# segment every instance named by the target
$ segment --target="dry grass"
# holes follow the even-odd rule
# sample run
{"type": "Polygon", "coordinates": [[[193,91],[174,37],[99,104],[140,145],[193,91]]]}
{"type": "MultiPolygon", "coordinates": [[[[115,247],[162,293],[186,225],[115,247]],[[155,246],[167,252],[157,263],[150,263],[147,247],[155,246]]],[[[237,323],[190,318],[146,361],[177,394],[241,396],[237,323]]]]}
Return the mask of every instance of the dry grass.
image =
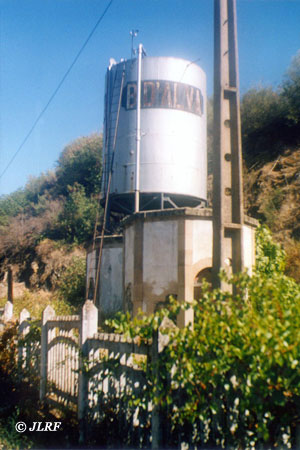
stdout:
{"type": "Polygon", "coordinates": [[[286,272],[300,283],[300,227],[299,223],[300,215],[300,149],[287,150],[277,158],[259,167],[255,167],[244,173],[244,188],[245,210],[249,215],[257,218],[268,225],[272,232],[275,240],[281,244],[286,252],[287,256],[287,261],[286,272]]]}
{"type": "MultiPolygon", "coordinates": [[[[14,308],[14,315],[17,320],[21,311],[25,308],[29,311],[32,318],[36,319],[40,319],[42,315],[43,310],[49,305],[53,307],[57,315],[66,315],[74,313],[74,309],[65,301],[57,298],[57,295],[47,291],[41,290],[33,292],[26,290],[22,296],[15,298],[13,302],[14,308]]],[[[7,300],[6,296],[0,299],[0,307],[4,306],[7,300]]]]}

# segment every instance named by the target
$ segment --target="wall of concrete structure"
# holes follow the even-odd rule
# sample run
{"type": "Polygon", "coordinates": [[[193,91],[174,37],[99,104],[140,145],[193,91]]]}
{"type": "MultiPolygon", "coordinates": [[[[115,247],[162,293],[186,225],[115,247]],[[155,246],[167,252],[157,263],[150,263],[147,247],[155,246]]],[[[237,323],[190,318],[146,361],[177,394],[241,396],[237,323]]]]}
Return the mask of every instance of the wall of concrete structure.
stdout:
{"type": "Polygon", "coordinates": [[[92,299],[92,293],[91,292],[88,294],[89,287],[91,283],[95,284],[96,274],[96,250],[94,249],[95,250],[90,249],[87,253],[86,266],[86,281],[87,297],[91,297],[90,299],[92,299]]]}
{"type": "Polygon", "coordinates": [[[100,275],[100,285],[99,304],[101,313],[105,316],[112,316],[114,313],[123,309],[123,245],[116,246],[112,246],[103,248],[100,275]]]}
{"type": "Polygon", "coordinates": [[[167,296],[172,294],[177,296],[178,270],[178,223],[173,220],[167,220],[163,221],[160,220],[156,221],[144,222],[143,247],[143,307],[146,311],[153,308],[153,304],[165,301],[167,296]]]}
{"type": "Polygon", "coordinates": [[[202,209],[183,208],[179,209],[142,213],[131,216],[125,224],[124,235],[124,251],[125,257],[124,262],[125,304],[130,305],[135,315],[140,307],[144,312],[151,313],[171,295],[175,296],[181,300],[194,300],[194,282],[198,272],[212,265],[212,226],[210,210],[202,209]]]}
{"type": "Polygon", "coordinates": [[[123,300],[124,296],[123,285],[123,277],[124,273],[123,266],[124,253],[123,248],[123,240],[121,236],[109,237],[104,239],[101,261],[101,268],[99,274],[99,281],[96,283],[97,270],[99,258],[99,251],[100,243],[96,244],[95,249],[89,249],[87,255],[87,279],[86,277],[87,298],[92,299],[94,298],[93,290],[91,287],[91,283],[95,289],[96,284],[98,284],[96,299],[96,306],[99,308],[102,318],[108,317],[123,309],[123,300]]]}
{"type": "Polygon", "coordinates": [[[247,224],[243,226],[243,246],[244,264],[244,268],[247,269],[249,274],[251,275],[253,271],[253,267],[255,266],[255,232],[258,225],[258,222],[253,219],[251,219],[251,223],[247,224]]]}
{"type": "MultiPolygon", "coordinates": [[[[105,317],[121,310],[127,310],[133,315],[137,314],[139,309],[149,314],[166,301],[171,294],[181,301],[192,301],[195,297],[195,293],[199,294],[203,277],[209,278],[212,265],[213,233],[211,210],[207,209],[179,208],[179,209],[143,212],[132,215],[124,223],[123,239],[119,237],[105,239],[103,249],[100,276],[100,291],[97,304],[105,317]]],[[[243,226],[242,230],[244,267],[248,268],[250,273],[255,263],[255,234],[256,222],[250,219],[243,226]]],[[[87,264],[90,275],[95,276],[98,250],[88,253],[87,264]]],[[[191,311],[186,311],[179,319],[178,325],[184,325],[192,320],[191,311]]],[[[229,261],[228,272],[232,270],[229,261]]]]}

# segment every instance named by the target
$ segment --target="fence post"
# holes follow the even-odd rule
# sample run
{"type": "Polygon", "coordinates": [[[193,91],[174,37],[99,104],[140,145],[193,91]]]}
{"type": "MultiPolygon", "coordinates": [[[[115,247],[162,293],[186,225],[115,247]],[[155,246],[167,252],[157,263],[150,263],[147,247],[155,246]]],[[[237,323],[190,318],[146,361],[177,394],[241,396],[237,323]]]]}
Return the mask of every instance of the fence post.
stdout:
{"type": "MultiPolygon", "coordinates": [[[[151,424],[151,432],[152,438],[151,449],[159,449],[160,447],[161,440],[160,417],[160,410],[159,405],[154,403],[152,407],[151,424]]],[[[158,390],[159,382],[158,384],[159,370],[158,364],[159,352],[159,330],[157,330],[153,333],[152,344],[152,357],[153,377],[156,382],[156,387],[158,390]]],[[[157,397],[159,395],[158,391],[155,392],[157,397]]]]}
{"type": "Polygon", "coordinates": [[[8,267],[7,280],[7,295],[8,301],[13,302],[13,272],[11,266],[8,267]]]}
{"type": "Polygon", "coordinates": [[[41,377],[40,384],[40,400],[43,401],[46,395],[47,381],[47,376],[48,354],[48,326],[47,322],[55,317],[55,311],[49,304],[43,312],[42,319],[41,342],[41,360],[40,373],[41,377]]]}
{"type": "MultiPolygon", "coordinates": [[[[28,321],[30,319],[30,315],[29,311],[25,308],[24,307],[19,316],[19,325],[18,329],[19,333],[19,339],[21,339],[25,337],[28,333],[30,329],[30,325],[28,321]]],[[[23,361],[26,360],[27,362],[27,356],[28,356],[26,347],[21,343],[19,341],[18,352],[18,367],[21,375],[21,371],[23,366],[23,361]],[[26,354],[26,358],[25,360],[25,356],[26,354]]]]}
{"type": "MultiPolygon", "coordinates": [[[[156,383],[157,389],[158,389],[159,384],[160,368],[158,364],[159,360],[159,354],[163,352],[164,348],[168,346],[170,339],[169,335],[161,332],[162,330],[166,329],[173,329],[178,328],[173,321],[166,317],[164,317],[162,321],[158,330],[153,333],[152,344],[152,358],[153,376],[156,383]]],[[[162,421],[162,413],[165,413],[165,411],[162,412],[161,408],[159,404],[154,404],[152,411],[151,426],[152,442],[151,447],[154,449],[160,449],[167,438],[169,431],[168,426],[166,423],[163,428],[161,425],[162,421]]],[[[160,396],[160,392],[157,390],[156,393],[156,397],[160,396]]]]}
{"type": "Polygon", "coordinates": [[[6,322],[10,321],[12,319],[13,315],[13,303],[11,301],[7,301],[5,304],[4,309],[3,321],[6,322]]]}
{"type": "Polygon", "coordinates": [[[79,371],[78,398],[78,408],[79,430],[79,442],[84,443],[86,436],[87,421],[88,399],[88,378],[84,367],[85,359],[89,356],[88,341],[98,330],[98,310],[91,300],[86,300],[82,309],[80,323],[80,348],[79,371]]]}

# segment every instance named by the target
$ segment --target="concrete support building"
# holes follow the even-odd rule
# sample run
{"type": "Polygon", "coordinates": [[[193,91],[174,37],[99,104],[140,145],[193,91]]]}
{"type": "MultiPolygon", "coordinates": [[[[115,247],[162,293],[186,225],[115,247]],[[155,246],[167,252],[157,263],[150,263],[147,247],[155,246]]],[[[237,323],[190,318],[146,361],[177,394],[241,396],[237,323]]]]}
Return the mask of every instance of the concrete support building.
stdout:
{"type": "MultiPolygon", "coordinates": [[[[171,295],[182,301],[191,301],[200,297],[201,293],[201,283],[204,277],[210,283],[212,276],[213,230],[212,219],[212,211],[207,208],[180,208],[174,209],[139,212],[128,217],[124,222],[123,236],[109,237],[105,238],[103,245],[103,255],[101,259],[100,277],[96,302],[99,307],[103,318],[109,317],[119,310],[128,311],[135,316],[140,308],[144,313],[152,313],[157,308],[165,303],[171,295]]],[[[255,263],[255,235],[256,221],[246,216],[243,228],[244,267],[251,273],[253,267],[255,263]]],[[[100,241],[94,250],[88,252],[87,261],[87,272],[90,277],[89,281],[92,286],[96,275],[100,241]]],[[[182,326],[193,320],[191,312],[187,311],[179,319],[178,325],[182,326]]]]}

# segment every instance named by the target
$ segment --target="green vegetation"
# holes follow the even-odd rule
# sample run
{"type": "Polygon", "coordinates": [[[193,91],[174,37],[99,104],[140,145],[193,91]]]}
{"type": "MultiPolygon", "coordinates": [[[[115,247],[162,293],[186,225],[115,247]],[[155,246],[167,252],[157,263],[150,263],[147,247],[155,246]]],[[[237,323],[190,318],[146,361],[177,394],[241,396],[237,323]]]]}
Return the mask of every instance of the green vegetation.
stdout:
{"type": "MultiPolygon", "coordinates": [[[[116,332],[142,339],[151,337],[159,331],[168,336],[169,342],[161,354],[157,366],[137,360],[146,375],[145,389],[140,390],[139,395],[132,395],[128,389],[116,398],[107,400],[101,397],[101,420],[89,438],[93,445],[119,444],[124,441],[129,445],[127,427],[122,428],[116,437],[115,425],[132,416],[138,407],[141,421],[150,403],[157,405],[164,425],[162,430],[163,446],[173,448],[184,442],[202,448],[230,448],[234,449],[275,448],[298,448],[297,436],[299,423],[300,383],[300,286],[284,274],[285,256],[280,246],[273,242],[269,230],[265,227],[260,227],[257,234],[257,268],[252,277],[246,274],[240,274],[227,281],[237,287],[237,296],[218,290],[210,291],[208,285],[204,286],[202,299],[191,304],[182,305],[171,299],[168,306],[147,317],[142,314],[131,320],[128,314],[121,314],[106,323],[116,332]],[[181,309],[192,307],[194,311],[194,327],[179,329],[171,327],[164,317],[174,319],[181,309]]],[[[26,400],[30,385],[26,385],[26,392],[22,391],[22,384],[13,378],[16,371],[13,353],[17,350],[12,326],[0,339],[0,366],[5,368],[5,374],[0,374],[9,389],[9,410],[0,411],[0,422],[3,426],[0,442],[8,447],[21,448],[26,442],[26,448],[37,446],[36,436],[25,435],[22,444],[14,430],[14,424],[19,420],[31,421],[38,414],[43,421],[43,411],[36,412],[37,400],[26,400]],[[4,427],[4,416],[8,422],[4,427]]],[[[74,285],[80,280],[83,269],[81,260],[73,260],[75,274],[74,285]]],[[[71,298],[70,285],[65,277],[61,284],[62,295],[71,298]]],[[[114,361],[102,361],[113,378],[115,371],[119,372],[114,361]]],[[[142,442],[149,442],[150,429],[148,425],[140,429],[142,442]]],[[[76,422],[72,417],[70,429],[76,430],[76,422]]],[[[40,440],[38,449],[48,444],[40,440]]],[[[37,393],[31,392],[32,398],[36,398],[37,393]]]]}
{"type": "Polygon", "coordinates": [[[57,288],[57,283],[73,257],[82,256],[83,252],[83,245],[92,239],[96,220],[96,214],[99,207],[98,196],[100,189],[102,141],[102,136],[98,135],[78,139],[66,147],[60,155],[55,171],[49,172],[36,178],[31,178],[23,190],[19,190],[11,194],[0,198],[0,280],[4,275],[8,264],[13,264],[15,268],[15,276],[19,282],[24,282],[28,288],[44,288],[52,290],[57,288]]]}
{"type": "Polygon", "coordinates": [[[299,201],[300,147],[300,53],[299,51],[292,61],[280,86],[276,88],[270,87],[259,87],[253,88],[246,92],[241,101],[241,112],[244,165],[244,187],[245,209],[249,215],[258,219],[270,228],[276,241],[282,244],[287,255],[286,273],[300,282],[300,250],[299,243],[300,239],[299,226],[300,210],[299,201]]]}
{"type": "MultiPolygon", "coordinates": [[[[241,97],[242,144],[244,165],[244,204],[246,214],[257,219],[268,226],[271,230],[275,240],[283,245],[287,255],[286,273],[293,277],[300,283],[300,229],[299,225],[300,213],[299,195],[300,175],[300,50],[292,61],[280,86],[276,87],[268,86],[259,86],[251,88],[241,97]]],[[[210,98],[207,106],[208,118],[208,201],[211,206],[212,184],[213,126],[213,103],[210,98]]]]}
{"type": "Polygon", "coordinates": [[[285,129],[286,123],[286,116],[285,101],[281,98],[280,94],[275,91],[271,88],[252,88],[243,97],[241,104],[243,144],[244,155],[247,161],[252,164],[258,159],[269,160],[276,156],[284,144],[287,144],[288,136],[285,129]]]}
{"type": "Polygon", "coordinates": [[[57,181],[55,190],[59,194],[67,196],[70,186],[79,185],[83,186],[87,196],[91,196],[100,191],[101,171],[102,141],[102,137],[97,135],[94,135],[78,139],[66,147],[61,154],[58,160],[56,172],[57,181]]]}
{"type": "Polygon", "coordinates": [[[32,179],[28,182],[24,189],[0,198],[0,212],[1,220],[0,237],[5,236],[5,243],[0,244],[0,255],[12,253],[24,246],[34,245],[43,238],[47,238],[69,242],[82,242],[91,238],[95,221],[95,213],[97,205],[96,196],[100,189],[102,140],[102,136],[94,135],[90,137],[78,139],[64,149],[58,161],[56,170],[32,179]]]}
{"type": "MultiPolygon", "coordinates": [[[[278,244],[273,243],[269,231],[262,227],[257,233],[257,270],[251,278],[244,273],[227,280],[237,287],[238,296],[218,290],[210,291],[206,285],[201,301],[193,302],[194,316],[194,326],[181,329],[167,328],[160,332],[168,334],[170,340],[160,357],[156,371],[151,366],[147,368],[147,387],[139,398],[131,399],[132,406],[146,408],[150,401],[160,406],[164,425],[164,444],[167,448],[179,446],[179,436],[182,441],[205,448],[253,449],[258,448],[298,448],[297,435],[300,422],[299,412],[300,396],[300,286],[283,274],[284,254],[278,244]]],[[[116,331],[148,338],[157,331],[164,317],[178,311],[182,307],[174,300],[170,307],[147,317],[141,316],[130,321],[128,316],[121,315],[109,323],[116,331]]]]}
{"type": "Polygon", "coordinates": [[[67,302],[68,305],[74,309],[77,310],[82,307],[85,299],[85,288],[86,266],[86,262],[85,258],[79,257],[74,257],[71,262],[71,263],[62,274],[62,275],[58,283],[57,295],[58,301],[63,302],[67,302]]]}
{"type": "Polygon", "coordinates": [[[298,145],[300,141],[300,96],[299,92],[300,84],[300,51],[294,58],[287,72],[284,80],[281,86],[277,90],[270,87],[263,87],[250,89],[242,98],[241,107],[242,128],[244,156],[248,165],[251,165],[259,160],[261,165],[262,162],[269,161],[280,154],[285,148],[298,145]]]}
{"type": "MultiPolygon", "coordinates": [[[[241,97],[241,105],[242,143],[244,160],[247,167],[260,166],[282,154],[286,148],[294,148],[298,146],[300,141],[300,51],[293,59],[281,85],[276,88],[269,86],[259,86],[251,88],[241,97]]],[[[212,169],[213,135],[213,101],[209,98],[207,107],[208,131],[208,172],[211,173],[212,169]]]]}
{"type": "Polygon", "coordinates": [[[56,230],[57,235],[63,239],[68,243],[76,243],[80,244],[85,242],[92,238],[96,219],[97,205],[97,200],[93,197],[87,197],[83,186],[77,183],[68,187],[68,196],[65,202],[63,210],[58,217],[59,224],[56,230]]]}
{"type": "MultiPolygon", "coordinates": [[[[54,293],[39,290],[38,292],[26,290],[22,295],[15,298],[13,303],[14,309],[14,315],[17,319],[19,315],[24,308],[28,310],[32,318],[37,319],[41,319],[43,310],[49,305],[52,306],[58,315],[65,315],[77,313],[79,303],[76,288],[70,289],[74,295],[69,298],[62,295],[60,288],[54,293]],[[75,298],[78,301],[73,304],[72,301],[75,298]]],[[[0,307],[4,307],[7,300],[7,298],[0,298],[0,307]]],[[[82,302],[84,297],[80,297],[82,302]]]]}

